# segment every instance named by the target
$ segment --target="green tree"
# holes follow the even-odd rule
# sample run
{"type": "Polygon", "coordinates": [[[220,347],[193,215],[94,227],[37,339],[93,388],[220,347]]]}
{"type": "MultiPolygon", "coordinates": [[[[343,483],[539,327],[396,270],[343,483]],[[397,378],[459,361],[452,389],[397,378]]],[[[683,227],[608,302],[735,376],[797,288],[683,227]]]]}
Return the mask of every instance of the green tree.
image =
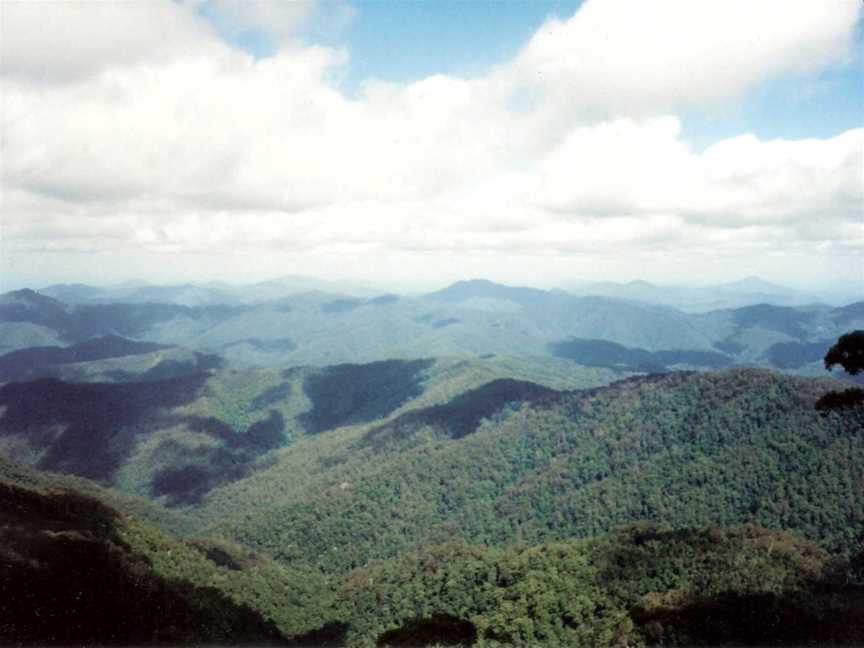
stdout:
{"type": "MultiPolygon", "coordinates": [[[[831,371],[834,367],[839,365],[850,375],[857,375],[864,371],[864,331],[856,330],[841,336],[835,344],[829,349],[824,358],[825,369],[831,371]]],[[[853,387],[845,390],[829,392],[819,399],[816,404],[816,408],[823,411],[845,409],[861,406],[864,402],[864,389],[853,387]]]]}
{"type": "Polygon", "coordinates": [[[824,358],[825,368],[830,371],[837,365],[842,366],[845,371],[851,375],[856,375],[864,371],[864,330],[856,330],[841,336],[835,344],[829,349],[824,358]]]}

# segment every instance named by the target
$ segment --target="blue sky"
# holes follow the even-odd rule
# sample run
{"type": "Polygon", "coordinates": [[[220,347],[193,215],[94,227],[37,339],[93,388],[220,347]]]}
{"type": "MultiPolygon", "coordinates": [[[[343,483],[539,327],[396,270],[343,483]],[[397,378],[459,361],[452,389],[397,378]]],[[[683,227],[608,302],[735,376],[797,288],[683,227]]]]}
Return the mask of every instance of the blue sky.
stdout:
{"type": "Polygon", "coordinates": [[[748,275],[813,287],[864,284],[864,128],[862,3],[857,0],[728,0],[724,2],[599,0],[571,1],[158,0],[100,3],[70,1],[62,3],[6,3],[0,43],[3,233],[0,243],[0,281],[33,284],[72,280],[187,279],[258,280],[289,273],[364,281],[430,287],[469,276],[552,287],[587,279],[697,283],[732,281],[748,275]]]}
{"type": "Polygon", "coordinates": [[[468,1],[441,0],[436,2],[359,1],[352,4],[357,13],[344,35],[344,41],[353,55],[347,82],[350,86],[371,77],[400,82],[409,82],[434,74],[451,74],[459,76],[472,76],[483,73],[487,67],[508,61],[549,16],[566,17],[572,15],[581,3],[576,1],[556,2],[539,0],[528,2],[478,0],[474,2],[468,1]]]}
{"type": "MultiPolygon", "coordinates": [[[[578,10],[583,0],[356,0],[350,3],[352,17],[335,29],[332,18],[337,6],[324,4],[305,26],[303,36],[313,41],[348,48],[350,61],[340,75],[340,84],[351,94],[370,78],[407,84],[438,73],[469,78],[484,74],[490,67],[508,62],[549,17],[568,18],[578,10]]],[[[687,111],[681,115],[685,137],[701,150],[718,140],[750,131],[762,139],[828,137],[864,125],[864,23],[859,21],[855,30],[854,45],[848,61],[823,68],[818,73],[782,75],[747,93],[738,102],[710,111],[687,111]]],[[[250,30],[227,37],[239,46],[260,59],[278,51],[272,39],[262,30],[250,30]]]]}

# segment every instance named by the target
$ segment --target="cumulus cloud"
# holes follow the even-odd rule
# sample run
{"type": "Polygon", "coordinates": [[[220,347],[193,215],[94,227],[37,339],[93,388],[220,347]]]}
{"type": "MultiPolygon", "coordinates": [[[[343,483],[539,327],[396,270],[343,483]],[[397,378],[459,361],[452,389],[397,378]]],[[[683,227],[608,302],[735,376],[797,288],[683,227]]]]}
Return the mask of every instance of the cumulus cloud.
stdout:
{"type": "Polygon", "coordinates": [[[797,245],[809,250],[861,248],[863,129],[825,139],[764,141],[746,133],[696,152],[683,137],[678,109],[718,107],[776,75],[811,72],[845,60],[859,10],[856,2],[727,3],[587,1],[571,18],[546,22],[513,59],[473,79],[439,75],[404,84],[370,81],[349,97],[336,81],[351,59],[347,50],[306,44],[297,35],[319,6],[314,2],[152,1],[137,3],[4,3],[2,51],[3,113],[3,248],[7,251],[70,250],[175,253],[282,250],[303,254],[351,254],[372,259],[388,254],[568,256],[605,250],[622,254],[679,248],[761,250],[797,245]],[[231,31],[267,31],[281,46],[270,56],[258,60],[224,38],[231,31]]]}
{"type": "Polygon", "coordinates": [[[552,19],[540,28],[515,59],[502,70],[523,94],[530,87],[533,100],[543,110],[561,110],[568,106],[573,114],[596,118],[620,115],[650,114],[688,106],[709,108],[737,97],[751,87],[777,74],[809,72],[848,59],[853,26],[859,11],[858,2],[769,1],[731,0],[723,2],[693,2],[689,0],[660,0],[634,3],[627,0],[587,0],[569,20],[552,19]]]}
{"type": "Polygon", "coordinates": [[[197,9],[210,13],[225,33],[237,35],[247,32],[256,32],[265,33],[280,41],[285,41],[292,37],[303,24],[315,13],[317,0],[260,0],[253,2],[246,2],[239,0],[205,0],[195,3],[197,9]]]}
{"type": "Polygon", "coordinates": [[[860,219],[864,196],[861,182],[864,129],[854,129],[828,140],[762,141],[750,134],[721,141],[697,155],[680,138],[680,124],[677,118],[665,117],[640,123],[627,119],[576,129],[540,163],[541,186],[532,198],[537,204],[562,213],[620,214],[662,212],[678,213],[686,220],[725,227],[764,222],[792,222],[802,219],[860,219]]]}
{"type": "Polygon", "coordinates": [[[213,31],[205,21],[168,0],[148,0],[144,2],[117,2],[110,0],[47,2],[22,0],[5,2],[0,7],[0,69],[5,76],[25,81],[51,83],[79,81],[108,69],[145,64],[161,65],[180,59],[208,58],[222,47],[213,38],[213,31]]]}

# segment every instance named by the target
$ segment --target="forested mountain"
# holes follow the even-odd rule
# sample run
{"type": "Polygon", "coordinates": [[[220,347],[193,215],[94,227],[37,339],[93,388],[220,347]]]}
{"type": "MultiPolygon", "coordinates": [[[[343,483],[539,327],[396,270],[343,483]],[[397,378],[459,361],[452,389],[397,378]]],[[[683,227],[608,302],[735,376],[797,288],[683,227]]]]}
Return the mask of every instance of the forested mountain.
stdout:
{"type": "Polygon", "coordinates": [[[306,439],[279,453],[275,464],[247,479],[213,490],[196,514],[220,533],[273,553],[278,559],[334,570],[363,566],[370,559],[389,558],[416,545],[455,539],[497,545],[519,540],[533,543],[601,533],[618,524],[640,519],[659,520],[676,526],[755,521],[770,527],[795,530],[836,551],[851,551],[864,516],[857,493],[864,485],[864,422],[859,411],[820,415],[814,408],[815,400],[835,382],[795,379],[750,369],[712,374],[679,373],[625,381],[591,391],[553,394],[519,383],[508,390],[486,388],[442,407],[407,412],[383,425],[356,426],[328,434],[326,442],[306,439]],[[495,407],[487,405],[492,394],[510,391],[495,407]]]}
{"type": "MultiPolygon", "coordinates": [[[[117,336],[159,342],[158,327],[167,325],[174,326],[192,323],[198,326],[205,327],[243,311],[245,307],[222,305],[195,308],[159,303],[134,304],[116,303],[84,305],[64,303],[31,290],[26,289],[0,295],[0,320],[12,335],[11,339],[18,348],[37,346],[49,346],[39,341],[45,339],[62,341],[67,344],[79,343],[101,336],[117,336]]],[[[0,351],[11,350],[8,340],[0,351]]]]}
{"type": "Polygon", "coordinates": [[[58,378],[68,382],[120,382],[141,381],[146,382],[180,376],[220,367],[225,363],[221,357],[155,343],[135,341],[112,335],[89,339],[66,347],[55,346],[23,348],[0,356],[0,382],[23,381],[49,377],[58,378]]]}
{"type": "Polygon", "coordinates": [[[50,477],[34,477],[40,484],[21,485],[6,472],[0,474],[0,576],[6,599],[0,610],[0,642],[10,645],[254,645],[319,646],[560,645],[577,646],[678,645],[854,645],[864,638],[864,589],[849,579],[852,563],[833,561],[822,549],[796,537],[754,526],[676,530],[648,524],[631,525],[595,538],[526,547],[518,544],[498,549],[460,543],[432,545],[329,578],[313,570],[287,567],[262,554],[223,540],[201,538],[182,542],[50,477]]]}
{"type": "MultiPolygon", "coordinates": [[[[864,639],[864,409],[817,410],[819,398],[849,386],[824,371],[823,355],[839,333],[864,326],[864,307],[756,305],[691,314],[664,305],[470,281],[423,296],[304,293],[269,301],[229,299],[226,286],[128,287],[132,302],[107,302],[84,286],[54,287],[69,303],[25,289],[0,298],[0,463],[0,583],[16,602],[0,609],[0,643],[19,645],[228,643],[295,646],[582,645],[856,644],[864,639]],[[176,303],[134,302],[152,297],[176,303]]],[[[288,281],[259,286],[258,296],[276,295],[288,281]]]]}
{"type": "Polygon", "coordinates": [[[342,569],[361,565],[370,558],[387,558],[418,544],[455,538],[503,545],[519,538],[533,543],[601,533],[615,525],[641,519],[664,520],[677,526],[755,521],[770,527],[797,530],[834,551],[848,551],[859,531],[847,522],[864,518],[855,494],[863,485],[864,424],[858,410],[820,414],[813,403],[838,382],[793,378],[756,370],[659,374],[583,390],[612,380],[613,374],[564,362],[545,364],[495,358],[483,360],[421,360],[282,370],[212,371],[148,382],[78,384],[46,379],[0,386],[0,448],[5,456],[40,468],[91,478],[129,493],[193,512],[199,524],[293,562],[298,560],[320,569],[342,569]],[[818,488],[807,485],[818,475],[818,488]]]}
{"type": "Polygon", "coordinates": [[[5,645],[61,646],[82,645],[124,646],[177,645],[288,645],[287,635],[298,634],[326,622],[332,596],[319,575],[290,569],[239,547],[213,540],[180,541],[112,508],[92,493],[85,495],[57,478],[34,478],[41,484],[22,486],[6,471],[0,472],[0,581],[5,599],[0,609],[0,644],[5,645]]]}
{"type": "Polygon", "coordinates": [[[0,386],[0,449],[7,456],[47,470],[55,470],[96,479],[127,492],[160,499],[176,505],[194,503],[216,485],[244,478],[270,464],[275,449],[340,426],[378,421],[400,412],[445,401],[454,394],[500,376],[529,377],[563,389],[608,383],[614,376],[610,371],[575,366],[570,363],[491,358],[470,361],[451,359],[404,361],[393,360],[363,365],[338,365],[324,368],[188,371],[164,378],[154,374],[164,363],[138,376],[136,381],[71,383],[49,378],[0,386]]]}
{"type": "Polygon", "coordinates": [[[724,529],[714,527],[675,531],[651,525],[635,525],[589,540],[547,544],[529,548],[484,549],[456,543],[428,547],[391,561],[373,564],[350,573],[337,598],[345,607],[348,643],[361,646],[473,645],[577,646],[704,645],[853,645],[861,639],[864,628],[864,589],[847,584],[841,565],[833,564],[820,549],[795,537],[753,526],[724,529]]]}
{"type": "MultiPolygon", "coordinates": [[[[629,371],[693,368],[708,369],[734,365],[763,366],[810,375],[821,374],[820,358],[832,341],[845,331],[864,326],[864,310],[859,302],[842,307],[818,306],[784,307],[765,304],[693,314],[645,302],[602,297],[576,297],[563,292],[505,286],[480,280],[460,283],[421,297],[389,295],[361,297],[324,293],[305,293],[253,304],[232,300],[217,304],[190,306],[167,303],[91,303],[67,304],[27,289],[0,296],[0,352],[35,347],[72,345],[101,336],[117,336],[186,348],[201,353],[222,355],[232,366],[318,365],[452,355],[513,355],[568,358],[577,362],[629,371]]],[[[151,291],[154,300],[162,293],[151,291]]]]}

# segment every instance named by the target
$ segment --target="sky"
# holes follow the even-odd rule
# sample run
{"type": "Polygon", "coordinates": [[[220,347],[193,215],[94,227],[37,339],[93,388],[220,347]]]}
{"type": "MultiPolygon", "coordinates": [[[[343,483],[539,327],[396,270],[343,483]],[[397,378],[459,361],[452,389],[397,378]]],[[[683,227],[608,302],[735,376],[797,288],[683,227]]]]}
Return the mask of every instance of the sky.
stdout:
{"type": "Polygon", "coordinates": [[[810,289],[864,286],[864,3],[854,0],[568,0],[389,0],[168,0],[61,2],[0,0],[0,290],[62,282],[109,284],[137,278],[159,283],[218,280],[242,283],[300,274],[394,288],[432,288],[463,278],[481,277],[512,284],[559,287],[585,280],[645,280],[669,284],[710,284],[752,276],[810,289]]]}

